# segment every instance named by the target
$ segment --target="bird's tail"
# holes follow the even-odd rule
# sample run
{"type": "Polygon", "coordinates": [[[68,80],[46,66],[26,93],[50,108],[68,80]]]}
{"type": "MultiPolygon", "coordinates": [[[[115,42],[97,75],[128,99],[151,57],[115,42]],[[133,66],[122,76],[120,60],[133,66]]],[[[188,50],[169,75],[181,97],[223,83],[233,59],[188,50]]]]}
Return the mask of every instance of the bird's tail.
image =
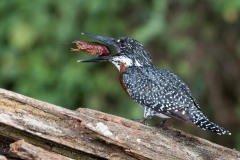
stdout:
{"type": "Polygon", "coordinates": [[[231,133],[227,130],[212,122],[199,110],[195,110],[191,112],[192,122],[204,130],[207,129],[211,131],[215,132],[220,135],[231,135],[231,133]]]}

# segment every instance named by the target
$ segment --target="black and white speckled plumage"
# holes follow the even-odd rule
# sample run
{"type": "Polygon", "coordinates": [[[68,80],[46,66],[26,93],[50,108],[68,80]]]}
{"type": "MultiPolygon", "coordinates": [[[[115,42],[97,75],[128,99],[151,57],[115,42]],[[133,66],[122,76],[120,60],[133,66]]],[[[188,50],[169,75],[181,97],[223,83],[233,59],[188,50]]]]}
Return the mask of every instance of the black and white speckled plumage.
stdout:
{"type": "MultiPolygon", "coordinates": [[[[160,112],[170,117],[174,116],[175,117],[187,121],[189,120],[189,117],[185,114],[188,108],[195,104],[193,103],[195,102],[191,95],[189,90],[187,86],[175,75],[167,70],[159,68],[152,66],[143,66],[137,67],[133,66],[127,68],[122,74],[124,84],[127,86],[129,95],[137,102],[142,106],[149,108],[156,113],[160,112]]],[[[145,116],[155,116],[150,113],[146,113],[145,116]]]]}
{"type": "Polygon", "coordinates": [[[153,66],[152,61],[147,51],[142,44],[137,41],[127,37],[122,37],[117,39],[111,38],[90,34],[85,34],[113,46],[117,48],[117,54],[95,58],[96,59],[84,60],[79,61],[82,62],[87,62],[110,61],[119,69],[120,73],[120,81],[124,88],[134,101],[140,104],[144,109],[144,117],[147,118],[153,116],[158,116],[162,118],[175,118],[180,119],[187,122],[192,122],[203,129],[207,129],[214,132],[218,134],[223,134],[230,135],[231,133],[227,130],[212,122],[202,113],[199,106],[196,101],[191,94],[190,90],[186,84],[175,74],[165,69],[159,68],[153,66]]]}
{"type": "Polygon", "coordinates": [[[145,118],[152,116],[158,116],[161,112],[160,117],[164,118],[163,114],[169,117],[177,118],[185,121],[194,123],[203,129],[208,129],[215,132],[219,134],[229,134],[229,132],[220,126],[209,121],[206,116],[204,116],[195,100],[192,96],[189,89],[183,81],[179,79],[176,75],[165,69],[159,68],[152,66],[145,66],[137,67],[133,66],[128,68],[122,73],[123,81],[128,88],[128,92],[131,97],[145,109],[145,118]]]}

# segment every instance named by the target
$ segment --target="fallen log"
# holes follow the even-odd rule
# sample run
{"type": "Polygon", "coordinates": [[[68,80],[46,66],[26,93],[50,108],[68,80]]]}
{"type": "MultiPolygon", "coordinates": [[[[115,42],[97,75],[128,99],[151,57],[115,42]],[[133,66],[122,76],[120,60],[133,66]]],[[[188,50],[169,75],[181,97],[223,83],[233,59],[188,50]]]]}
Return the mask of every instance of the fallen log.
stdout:
{"type": "Polygon", "coordinates": [[[54,156],[59,155],[59,157],[77,159],[144,159],[152,160],[165,159],[182,159],[186,160],[191,159],[235,159],[240,158],[240,152],[212,143],[208,141],[169,127],[160,128],[151,127],[126,119],[97,111],[84,108],[80,108],[76,111],[70,110],[54,105],[31,98],[6,90],[0,88],[0,154],[7,158],[13,156],[21,158],[18,153],[13,151],[12,147],[14,142],[22,139],[26,145],[30,145],[54,156]]]}
{"type": "Polygon", "coordinates": [[[73,160],[73,159],[66,157],[56,153],[47,151],[39,147],[37,147],[28,143],[27,144],[24,140],[20,140],[16,142],[11,144],[10,147],[10,152],[17,155],[19,158],[27,160],[37,159],[48,160],[73,160]]]}

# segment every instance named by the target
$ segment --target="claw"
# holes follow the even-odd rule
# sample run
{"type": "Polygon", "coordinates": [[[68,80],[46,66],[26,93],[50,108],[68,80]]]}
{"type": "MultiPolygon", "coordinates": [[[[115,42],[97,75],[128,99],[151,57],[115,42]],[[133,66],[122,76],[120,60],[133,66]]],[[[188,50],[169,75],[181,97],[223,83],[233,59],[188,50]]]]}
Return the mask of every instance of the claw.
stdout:
{"type": "Polygon", "coordinates": [[[141,119],[132,119],[133,121],[141,123],[145,125],[147,124],[145,123],[148,118],[143,118],[141,119]]]}
{"type": "Polygon", "coordinates": [[[167,120],[168,119],[164,119],[160,122],[161,123],[155,126],[155,127],[159,128],[163,128],[165,123],[167,120]]]}

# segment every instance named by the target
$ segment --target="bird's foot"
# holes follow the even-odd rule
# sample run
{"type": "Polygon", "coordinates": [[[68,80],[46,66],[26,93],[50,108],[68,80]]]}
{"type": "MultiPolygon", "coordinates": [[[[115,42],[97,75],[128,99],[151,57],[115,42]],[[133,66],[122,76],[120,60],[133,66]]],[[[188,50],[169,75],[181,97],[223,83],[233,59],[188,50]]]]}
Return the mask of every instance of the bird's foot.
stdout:
{"type": "Polygon", "coordinates": [[[165,119],[161,121],[160,124],[155,125],[155,127],[160,128],[164,128],[165,126],[164,125],[167,120],[165,119]]]}
{"type": "Polygon", "coordinates": [[[147,118],[144,118],[140,119],[132,119],[133,121],[141,123],[145,125],[146,125],[146,122],[147,118]]]}

